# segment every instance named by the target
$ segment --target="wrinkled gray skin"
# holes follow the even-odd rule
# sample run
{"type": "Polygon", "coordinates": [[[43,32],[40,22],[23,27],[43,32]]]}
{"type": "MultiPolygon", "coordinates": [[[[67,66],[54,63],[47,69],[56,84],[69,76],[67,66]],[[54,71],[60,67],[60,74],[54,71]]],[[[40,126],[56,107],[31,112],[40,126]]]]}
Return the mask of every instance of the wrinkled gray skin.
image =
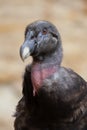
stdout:
{"type": "Polygon", "coordinates": [[[84,80],[84,79],[70,69],[65,68],[60,66],[61,65],[62,57],[62,50],[61,41],[59,33],[54,25],[49,22],[45,21],[37,21],[27,26],[25,33],[25,40],[23,44],[20,49],[20,55],[23,61],[24,60],[30,55],[33,57],[33,61],[32,65],[28,65],[26,68],[24,76],[23,87],[23,96],[21,100],[19,102],[17,106],[15,117],[16,117],[14,125],[15,129],[16,130],[87,130],[87,84],[84,80]],[[41,69],[46,68],[50,66],[55,66],[57,71],[50,76],[43,80],[42,84],[38,91],[38,92],[34,97],[33,92],[33,84],[31,78],[33,66],[33,64],[34,64],[38,63],[41,69]]]}

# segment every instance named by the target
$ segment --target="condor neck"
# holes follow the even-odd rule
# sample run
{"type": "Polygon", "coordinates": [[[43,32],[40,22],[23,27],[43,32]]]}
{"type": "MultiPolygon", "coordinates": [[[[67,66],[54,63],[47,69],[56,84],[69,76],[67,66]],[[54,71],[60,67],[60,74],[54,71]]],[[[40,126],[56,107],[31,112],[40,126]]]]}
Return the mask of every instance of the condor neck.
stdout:
{"type": "Polygon", "coordinates": [[[55,52],[47,54],[48,55],[45,54],[38,56],[34,58],[34,63],[46,64],[51,65],[51,64],[60,66],[62,61],[63,53],[62,52],[62,48],[61,44],[59,44],[56,49],[55,52]]]}

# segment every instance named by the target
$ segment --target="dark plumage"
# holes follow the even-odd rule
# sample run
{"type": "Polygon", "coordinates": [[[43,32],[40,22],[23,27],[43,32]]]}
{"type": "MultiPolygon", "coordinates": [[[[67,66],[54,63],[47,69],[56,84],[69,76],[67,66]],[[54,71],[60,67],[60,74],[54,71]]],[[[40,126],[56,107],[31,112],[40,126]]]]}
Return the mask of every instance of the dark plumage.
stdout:
{"type": "Polygon", "coordinates": [[[25,33],[25,40],[23,44],[20,49],[20,55],[23,60],[27,58],[30,54],[33,58],[33,60],[32,64],[27,66],[25,72],[23,82],[23,96],[21,100],[19,102],[17,106],[15,117],[16,115],[16,117],[14,125],[15,126],[15,130],[87,130],[87,82],[76,73],[70,69],[65,68],[60,66],[61,65],[62,57],[62,50],[61,39],[59,33],[54,25],[49,22],[45,21],[37,21],[27,26],[25,33]]]}

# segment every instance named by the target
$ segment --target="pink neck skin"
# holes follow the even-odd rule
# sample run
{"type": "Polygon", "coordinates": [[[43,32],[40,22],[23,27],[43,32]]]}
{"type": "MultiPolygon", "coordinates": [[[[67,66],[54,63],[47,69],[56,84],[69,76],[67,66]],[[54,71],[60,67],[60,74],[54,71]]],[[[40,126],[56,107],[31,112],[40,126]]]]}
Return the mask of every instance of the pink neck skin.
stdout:
{"type": "Polygon", "coordinates": [[[42,67],[40,63],[35,63],[32,68],[31,79],[32,77],[33,89],[33,96],[35,96],[38,91],[38,90],[42,85],[42,83],[43,81],[54,73],[55,73],[57,69],[56,65],[57,66],[57,64],[55,65],[56,64],[49,64],[49,66],[43,67],[42,67]]]}

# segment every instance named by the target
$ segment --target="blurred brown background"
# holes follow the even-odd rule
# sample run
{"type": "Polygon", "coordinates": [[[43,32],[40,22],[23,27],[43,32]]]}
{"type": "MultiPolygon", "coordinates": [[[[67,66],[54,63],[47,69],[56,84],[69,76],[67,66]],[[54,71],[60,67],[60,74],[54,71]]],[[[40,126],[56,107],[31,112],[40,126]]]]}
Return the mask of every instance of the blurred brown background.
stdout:
{"type": "Polygon", "coordinates": [[[13,1],[9,0],[0,0],[0,130],[13,130],[13,124],[14,118],[11,116],[14,114],[15,108],[16,105],[21,96],[21,91],[22,77],[24,70],[25,65],[28,63],[29,59],[24,63],[21,60],[19,56],[19,48],[22,43],[23,43],[24,37],[24,32],[26,25],[36,20],[41,19],[48,20],[55,24],[59,30],[60,33],[62,38],[64,53],[64,57],[62,65],[69,67],[73,69],[77,72],[86,80],[87,80],[87,0],[18,0],[13,1]]]}

